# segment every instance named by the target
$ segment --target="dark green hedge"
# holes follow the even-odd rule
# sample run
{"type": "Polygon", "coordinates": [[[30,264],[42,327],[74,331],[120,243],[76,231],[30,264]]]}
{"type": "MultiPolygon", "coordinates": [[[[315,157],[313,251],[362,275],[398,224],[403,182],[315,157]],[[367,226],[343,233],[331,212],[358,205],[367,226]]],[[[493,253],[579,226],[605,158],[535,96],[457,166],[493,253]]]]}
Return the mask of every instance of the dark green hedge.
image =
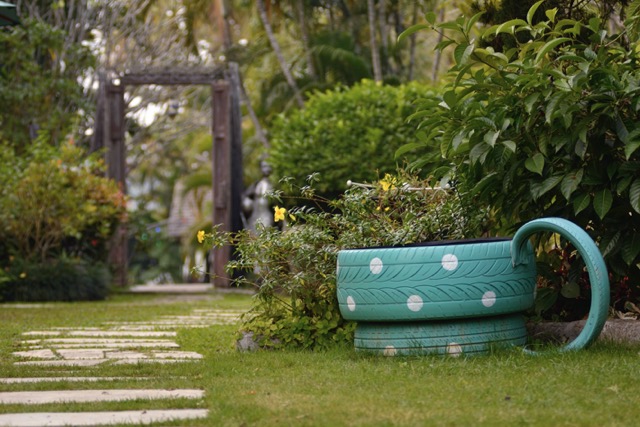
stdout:
{"type": "Polygon", "coordinates": [[[60,259],[44,264],[27,263],[20,260],[11,261],[0,278],[0,299],[5,302],[10,301],[24,301],[28,302],[45,301],[63,301],[100,300],[106,298],[111,278],[109,270],[105,264],[79,260],[60,259]]]}

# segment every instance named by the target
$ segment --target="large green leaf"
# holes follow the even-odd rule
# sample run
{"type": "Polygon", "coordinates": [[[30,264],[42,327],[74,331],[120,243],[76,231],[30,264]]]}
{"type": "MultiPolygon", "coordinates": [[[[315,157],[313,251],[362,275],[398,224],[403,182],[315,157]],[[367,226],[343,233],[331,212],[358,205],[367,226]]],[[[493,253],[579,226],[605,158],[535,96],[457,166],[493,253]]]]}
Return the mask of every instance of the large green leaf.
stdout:
{"type": "Polygon", "coordinates": [[[572,41],[572,39],[565,37],[559,37],[561,38],[554,39],[546,43],[538,52],[533,63],[538,64],[544,57],[544,56],[558,46],[563,43],[572,41]]]}
{"type": "MultiPolygon", "coordinates": [[[[514,27],[517,26],[528,25],[526,24],[528,23],[521,19],[513,19],[497,26],[495,33],[496,35],[500,33],[509,33],[513,34],[514,30],[514,27]]],[[[486,35],[486,33],[482,35],[486,35]]]]}
{"type": "Polygon", "coordinates": [[[640,213],[640,179],[636,179],[631,185],[629,192],[629,197],[632,208],[638,213],[640,213]]]}
{"type": "Polygon", "coordinates": [[[565,175],[561,185],[561,191],[564,197],[569,201],[572,194],[578,187],[582,179],[584,173],[583,169],[579,169],[578,171],[574,171],[565,175]]]}
{"type": "Polygon", "coordinates": [[[551,190],[559,184],[563,178],[562,175],[555,175],[545,179],[542,183],[531,185],[531,191],[533,199],[536,200],[538,199],[551,190]]]}
{"type": "Polygon", "coordinates": [[[622,235],[621,231],[618,231],[612,235],[608,235],[604,237],[600,243],[600,251],[602,252],[602,256],[606,258],[609,255],[616,252],[618,248],[618,244],[622,235]]]}
{"type": "Polygon", "coordinates": [[[611,191],[607,189],[603,189],[595,193],[593,201],[594,210],[601,220],[604,218],[611,208],[613,201],[613,197],[611,191]]]}
{"type": "Polygon", "coordinates": [[[536,12],[539,7],[545,0],[540,0],[530,7],[530,8],[527,13],[527,17],[526,17],[528,25],[533,25],[533,18],[536,12]]]}
{"type": "Polygon", "coordinates": [[[542,175],[543,168],[545,163],[544,156],[540,153],[536,153],[533,157],[529,158],[525,162],[525,167],[532,172],[542,175]]]}
{"type": "MultiPolygon", "coordinates": [[[[414,25],[408,28],[404,31],[398,36],[398,42],[400,42],[409,37],[413,34],[421,30],[430,29],[434,26],[431,22],[430,24],[422,24],[414,25]]],[[[433,14],[434,18],[435,20],[435,14],[434,16],[433,14]]]]}
{"type": "Polygon", "coordinates": [[[469,153],[469,157],[472,163],[480,162],[482,164],[485,160],[489,152],[491,151],[492,147],[485,143],[481,143],[474,146],[469,153]]]}
{"type": "Polygon", "coordinates": [[[566,298],[572,299],[574,298],[578,298],[580,295],[580,289],[579,285],[575,282],[568,282],[563,285],[561,289],[561,295],[566,298]]]}
{"type": "Polygon", "coordinates": [[[628,266],[634,263],[637,257],[640,253],[640,233],[632,233],[625,241],[622,247],[621,254],[624,261],[628,266]]]}
{"type": "Polygon", "coordinates": [[[582,211],[588,207],[590,205],[591,199],[590,195],[586,193],[584,193],[575,197],[573,205],[574,209],[574,214],[577,215],[582,211]]]}

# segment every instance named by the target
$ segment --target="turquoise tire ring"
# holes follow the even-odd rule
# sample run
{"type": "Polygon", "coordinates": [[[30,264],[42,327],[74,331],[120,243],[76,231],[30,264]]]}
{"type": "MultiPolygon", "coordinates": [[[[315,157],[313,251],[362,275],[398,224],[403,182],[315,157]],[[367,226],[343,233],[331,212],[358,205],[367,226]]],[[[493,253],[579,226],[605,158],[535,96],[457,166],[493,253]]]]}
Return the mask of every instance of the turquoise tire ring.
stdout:
{"type": "Polygon", "coordinates": [[[534,253],[530,245],[524,245],[522,256],[528,261],[514,268],[510,251],[511,239],[486,239],[466,241],[440,242],[409,246],[343,250],[338,254],[337,273],[337,295],[341,314],[345,319],[357,321],[412,321],[454,319],[491,316],[523,312],[533,306],[536,277],[534,253]]]}
{"type": "Polygon", "coordinates": [[[503,316],[456,320],[421,322],[393,323],[359,323],[356,328],[354,342],[357,351],[367,351],[388,356],[403,355],[418,355],[433,354],[457,356],[464,355],[473,355],[486,353],[492,348],[501,348],[525,345],[527,338],[527,333],[523,316],[519,314],[512,314],[503,316]]]}
{"type": "Polygon", "coordinates": [[[582,331],[573,341],[562,347],[560,351],[578,350],[588,346],[596,339],[602,330],[607,319],[610,295],[608,274],[603,258],[594,242],[586,232],[571,222],[561,218],[543,218],[526,223],[516,233],[512,241],[512,257],[514,266],[522,265],[530,262],[528,250],[524,249],[527,245],[528,238],[533,234],[539,232],[552,232],[557,233],[571,242],[580,253],[585,262],[589,276],[591,288],[591,303],[589,315],[582,331]]]}

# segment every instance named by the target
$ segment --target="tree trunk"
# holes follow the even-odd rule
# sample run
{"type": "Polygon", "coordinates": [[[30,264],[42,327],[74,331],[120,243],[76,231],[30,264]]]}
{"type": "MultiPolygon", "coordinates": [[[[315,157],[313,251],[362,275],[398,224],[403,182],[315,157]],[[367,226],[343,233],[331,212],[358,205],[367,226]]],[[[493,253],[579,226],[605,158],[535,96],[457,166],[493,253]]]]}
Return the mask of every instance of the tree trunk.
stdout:
{"type": "Polygon", "coordinates": [[[271,26],[269,22],[265,5],[264,0],[257,0],[256,3],[260,18],[272,48],[277,58],[282,71],[287,82],[293,91],[296,102],[300,108],[304,108],[304,102],[297,85],[291,73],[289,64],[284,57],[280,46],[274,34],[271,26]]]}
{"type": "Polygon", "coordinates": [[[317,80],[317,74],[313,57],[310,46],[310,39],[308,30],[306,22],[305,7],[305,0],[297,0],[296,4],[299,26],[301,30],[301,36],[307,62],[307,69],[310,76],[315,80],[317,80]]]}
{"type": "MultiPolygon", "coordinates": [[[[412,81],[414,77],[415,58],[416,44],[416,40],[417,34],[415,33],[410,36],[409,60],[408,81],[412,81]]],[[[411,22],[411,26],[416,25],[417,21],[418,9],[418,1],[414,1],[413,4],[412,17],[411,22]]]]}
{"type": "Polygon", "coordinates": [[[224,0],[215,0],[212,10],[212,20],[215,20],[219,31],[222,42],[223,52],[227,53],[231,49],[232,45],[232,38],[227,19],[228,14],[226,5],[224,0]]]}
{"type": "MultiPolygon", "coordinates": [[[[432,65],[432,82],[435,83],[437,79],[440,66],[441,58],[441,50],[436,50],[434,61],[432,65]]],[[[439,20],[441,23],[444,19],[445,11],[443,3],[440,9],[439,20]]],[[[444,34],[442,30],[439,33],[437,41],[438,45],[443,40],[444,34]]]]}
{"type": "Polygon", "coordinates": [[[377,83],[382,81],[382,74],[380,56],[376,39],[376,22],[375,5],[374,0],[367,0],[368,14],[369,25],[370,35],[370,46],[372,58],[372,62],[374,74],[374,79],[377,83]]]}
{"type": "Polygon", "coordinates": [[[388,74],[393,70],[390,70],[390,66],[388,50],[388,28],[386,20],[386,5],[385,0],[378,0],[378,23],[380,35],[380,50],[381,54],[380,58],[382,75],[388,74]]]}

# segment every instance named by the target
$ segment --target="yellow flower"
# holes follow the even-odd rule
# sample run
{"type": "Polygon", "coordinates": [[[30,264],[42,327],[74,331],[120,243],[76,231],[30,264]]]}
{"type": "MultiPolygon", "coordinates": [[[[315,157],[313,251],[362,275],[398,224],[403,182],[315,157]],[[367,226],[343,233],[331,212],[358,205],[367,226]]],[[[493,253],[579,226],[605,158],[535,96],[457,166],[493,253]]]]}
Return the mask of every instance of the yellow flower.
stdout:
{"type": "Polygon", "coordinates": [[[202,244],[205,238],[205,231],[201,230],[200,229],[197,233],[197,237],[198,243],[202,244]]]}
{"type": "Polygon", "coordinates": [[[378,181],[381,186],[383,191],[388,191],[395,188],[394,184],[395,180],[390,174],[385,174],[385,176],[382,180],[378,181]]]}
{"type": "Polygon", "coordinates": [[[276,222],[280,221],[284,221],[285,218],[286,208],[282,207],[283,208],[276,206],[274,209],[274,221],[276,222]]]}
{"type": "Polygon", "coordinates": [[[27,277],[27,274],[24,272],[23,272],[18,276],[22,279],[23,279],[27,277]]]}

